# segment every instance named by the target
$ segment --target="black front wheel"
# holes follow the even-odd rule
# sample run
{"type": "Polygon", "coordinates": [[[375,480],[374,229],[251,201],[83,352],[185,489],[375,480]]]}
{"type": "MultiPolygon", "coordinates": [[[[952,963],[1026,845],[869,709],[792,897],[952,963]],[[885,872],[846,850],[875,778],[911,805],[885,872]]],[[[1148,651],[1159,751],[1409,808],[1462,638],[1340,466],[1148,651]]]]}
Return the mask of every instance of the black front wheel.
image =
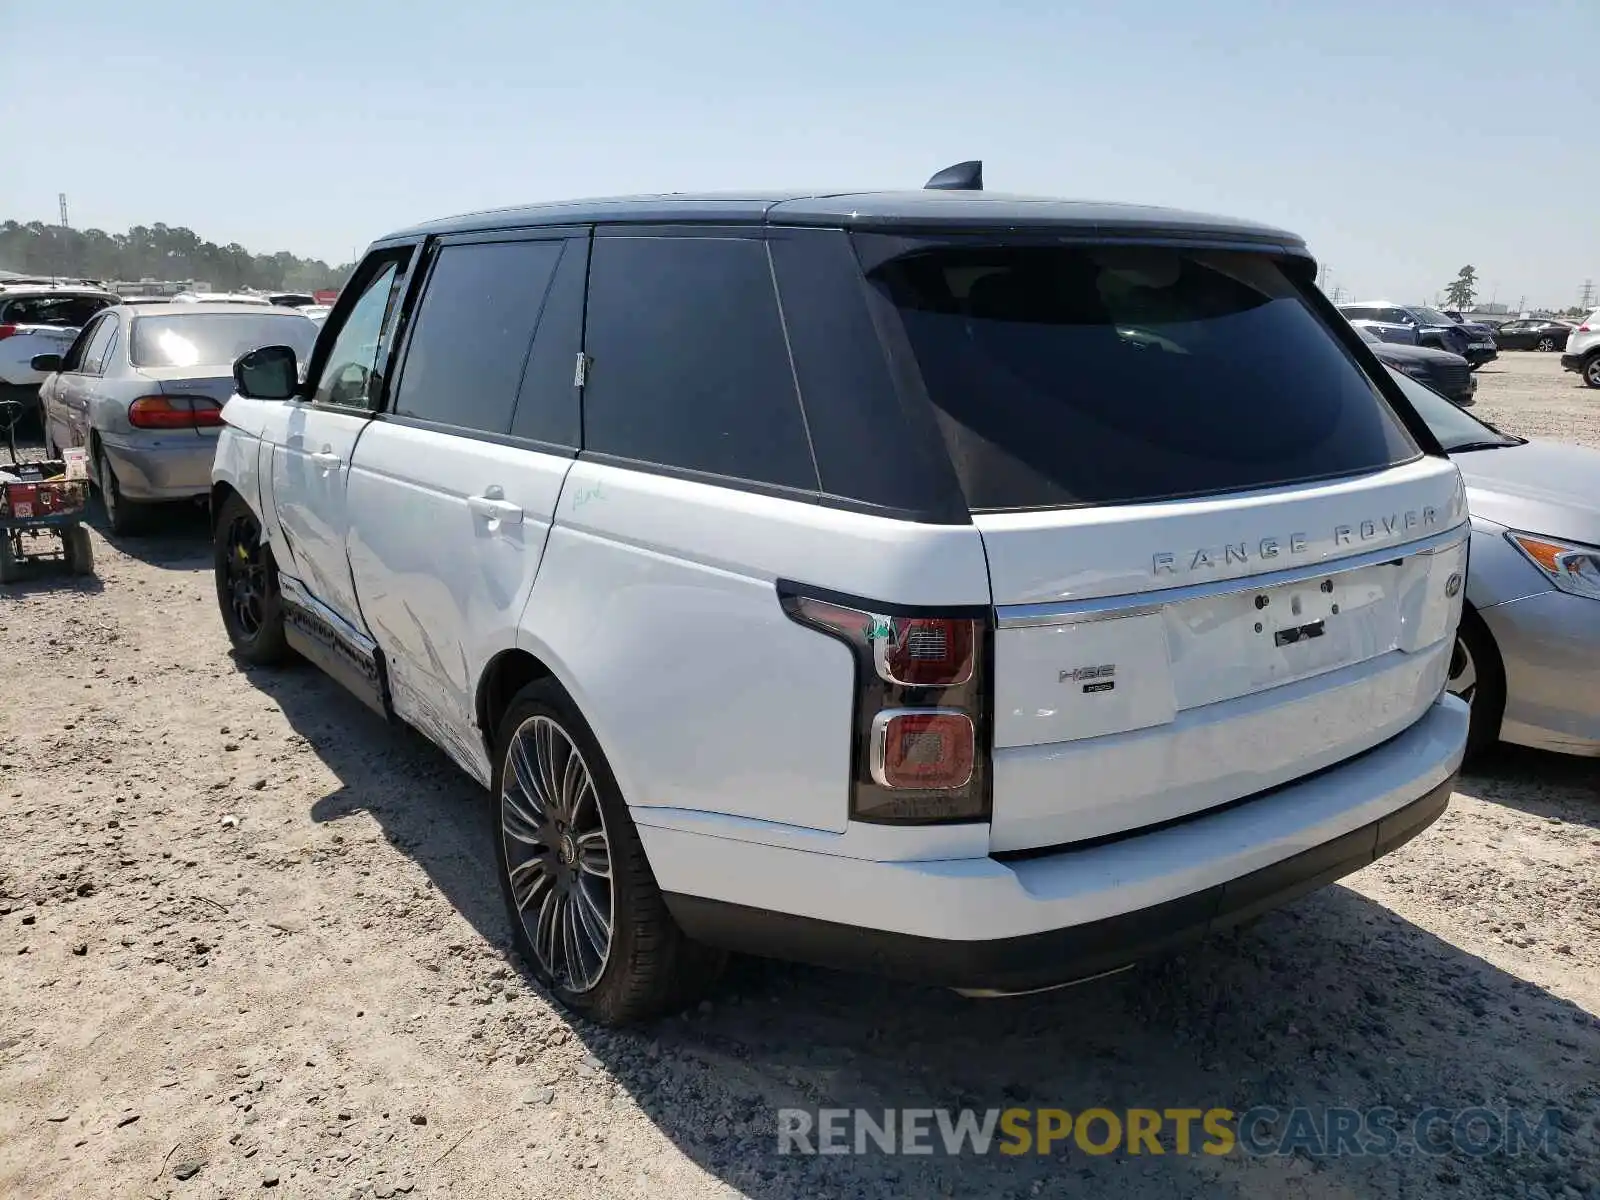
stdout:
{"type": "Polygon", "coordinates": [[[217,596],[224,625],[234,649],[241,659],[256,665],[272,665],[285,661],[291,654],[285,637],[277,572],[270,548],[262,543],[260,523],[242,497],[231,493],[218,512],[214,532],[214,570],[217,596]]]}
{"type": "Polygon", "coordinates": [[[654,1016],[689,1002],[715,980],[725,956],[687,940],[667,910],[626,805],[602,751],[577,707],[552,679],[530,683],[513,699],[497,736],[491,812],[499,875],[517,948],[538,979],[563,1004],[602,1024],[617,1025],[654,1016]]]}

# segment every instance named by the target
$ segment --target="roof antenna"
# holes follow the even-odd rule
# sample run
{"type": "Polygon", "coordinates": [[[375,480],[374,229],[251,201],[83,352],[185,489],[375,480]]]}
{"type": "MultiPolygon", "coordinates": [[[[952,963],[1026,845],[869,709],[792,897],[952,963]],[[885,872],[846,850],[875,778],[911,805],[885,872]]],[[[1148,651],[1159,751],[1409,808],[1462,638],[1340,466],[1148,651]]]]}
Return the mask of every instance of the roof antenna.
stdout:
{"type": "Polygon", "coordinates": [[[924,186],[924,190],[966,190],[979,191],[983,190],[983,165],[981,160],[968,160],[945,168],[932,176],[924,186]]]}

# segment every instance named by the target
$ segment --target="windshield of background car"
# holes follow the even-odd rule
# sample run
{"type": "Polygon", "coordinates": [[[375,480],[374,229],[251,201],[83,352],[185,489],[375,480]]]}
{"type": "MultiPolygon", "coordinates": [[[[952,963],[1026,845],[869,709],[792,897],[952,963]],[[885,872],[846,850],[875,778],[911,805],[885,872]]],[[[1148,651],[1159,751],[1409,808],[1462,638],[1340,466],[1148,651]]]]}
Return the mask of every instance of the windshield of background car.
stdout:
{"type": "Polygon", "coordinates": [[[868,277],[897,310],[968,504],[975,511],[1139,502],[1257,488],[1379,470],[1418,456],[1419,450],[1375,387],[1313,311],[1275,257],[1260,253],[1163,248],[1000,245],[933,246],[888,260],[868,277]]]}
{"type": "Polygon", "coordinates": [[[132,364],[137,367],[177,367],[230,365],[242,354],[268,345],[286,345],[293,348],[302,362],[308,355],[317,335],[317,326],[298,314],[202,313],[134,318],[130,350],[132,364]]]}
{"type": "Polygon", "coordinates": [[[114,302],[110,298],[93,296],[51,295],[47,296],[26,297],[0,303],[0,323],[19,325],[38,325],[71,328],[81,328],[96,313],[114,302]]]}
{"type": "Polygon", "coordinates": [[[1447,453],[1469,445],[1481,446],[1485,443],[1516,445],[1518,440],[1503,435],[1473,418],[1434,390],[1389,367],[1392,377],[1447,453]]]}

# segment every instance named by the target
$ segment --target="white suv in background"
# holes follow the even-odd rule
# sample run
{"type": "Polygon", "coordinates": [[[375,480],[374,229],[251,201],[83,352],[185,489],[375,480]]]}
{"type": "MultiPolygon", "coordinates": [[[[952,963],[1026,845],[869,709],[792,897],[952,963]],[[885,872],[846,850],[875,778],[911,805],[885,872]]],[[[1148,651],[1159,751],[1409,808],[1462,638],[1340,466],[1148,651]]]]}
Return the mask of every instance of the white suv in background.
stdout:
{"type": "Polygon", "coordinates": [[[1580,374],[1586,385],[1592,388],[1600,388],[1600,308],[1589,314],[1570,334],[1560,361],[1563,368],[1580,374]]]}
{"type": "Polygon", "coordinates": [[[308,657],[380,713],[419,728],[490,790],[499,873],[520,952],[559,999],[603,1022],[635,1019],[692,997],[730,949],[892,974],[990,995],[1086,979],[1242,919],[1365,865],[1428,826],[1446,807],[1468,730],[1466,705],[1444,693],[1466,566],[1467,514],[1459,476],[1392,380],[1314,286],[1316,264],[1293,234],[1167,210],[927,192],[676,197],[541,205],[435,222],[375,242],[336,305],[300,382],[293,350],[266,347],[240,359],[213,470],[217,591],[229,638],[247,663],[308,657]]]}
{"type": "Polygon", "coordinates": [[[83,326],[99,311],[119,302],[116,295],[102,290],[76,286],[47,284],[0,287],[0,400],[18,400],[28,409],[39,407],[39,387],[48,374],[32,367],[34,357],[46,354],[64,356],[83,326]]]}

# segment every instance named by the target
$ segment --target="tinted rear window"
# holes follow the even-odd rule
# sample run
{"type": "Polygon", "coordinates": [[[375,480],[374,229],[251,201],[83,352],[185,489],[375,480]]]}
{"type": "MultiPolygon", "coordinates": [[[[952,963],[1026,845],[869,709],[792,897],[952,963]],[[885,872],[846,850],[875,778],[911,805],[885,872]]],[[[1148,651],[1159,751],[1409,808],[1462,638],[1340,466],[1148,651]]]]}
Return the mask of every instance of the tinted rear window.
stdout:
{"type": "Polygon", "coordinates": [[[1308,306],[1274,259],[1262,254],[1160,248],[993,246],[928,249],[891,260],[873,271],[869,279],[897,309],[968,503],[975,510],[1112,504],[1210,494],[1365,472],[1410,459],[1419,452],[1378,392],[1308,306]]]}
{"type": "Polygon", "coordinates": [[[137,367],[174,367],[229,365],[246,352],[269,345],[290,345],[304,363],[316,338],[317,327],[300,315],[243,312],[236,313],[202,313],[134,318],[130,348],[132,364],[137,367]]]}
{"type": "Polygon", "coordinates": [[[23,325],[39,325],[69,328],[83,327],[93,315],[114,302],[108,298],[65,295],[50,295],[17,299],[0,306],[0,323],[23,325]]]}

